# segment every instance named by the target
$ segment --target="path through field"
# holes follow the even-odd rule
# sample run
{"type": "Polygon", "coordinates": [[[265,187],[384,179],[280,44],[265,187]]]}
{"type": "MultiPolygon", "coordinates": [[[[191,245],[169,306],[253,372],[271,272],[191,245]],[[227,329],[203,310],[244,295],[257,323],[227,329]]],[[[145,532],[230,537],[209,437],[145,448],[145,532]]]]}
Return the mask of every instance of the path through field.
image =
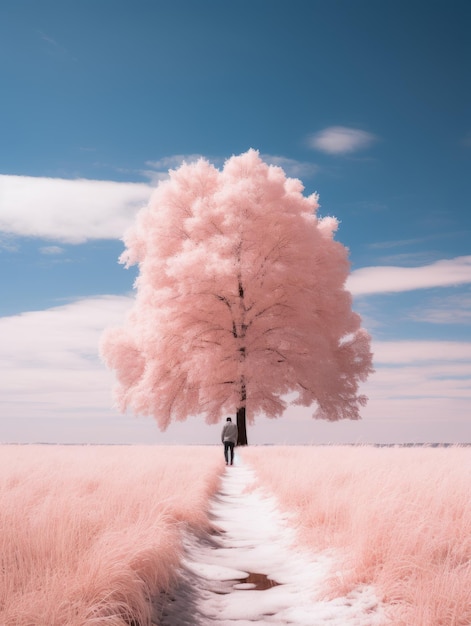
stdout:
{"type": "Polygon", "coordinates": [[[335,626],[379,626],[385,623],[384,614],[372,588],[364,587],[345,597],[325,600],[319,594],[323,582],[335,563],[334,554],[324,553],[313,555],[293,547],[294,533],[287,518],[281,515],[273,498],[259,490],[247,491],[247,487],[254,481],[254,473],[236,457],[236,465],[226,468],[220,491],[213,500],[211,510],[218,533],[205,541],[188,538],[181,582],[172,600],[168,602],[160,619],[162,626],[249,626],[258,625],[335,626]]]}

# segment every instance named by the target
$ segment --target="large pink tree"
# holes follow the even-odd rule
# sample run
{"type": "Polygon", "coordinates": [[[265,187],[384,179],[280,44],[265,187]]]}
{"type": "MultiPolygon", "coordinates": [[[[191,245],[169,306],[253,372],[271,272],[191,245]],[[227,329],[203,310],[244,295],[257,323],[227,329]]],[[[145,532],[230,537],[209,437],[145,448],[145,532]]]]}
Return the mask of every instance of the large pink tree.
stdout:
{"type": "Polygon", "coordinates": [[[317,218],[318,196],[304,196],[301,181],[287,177],[281,168],[266,164],[254,149],[228,160],[221,172],[204,159],[170,172],[170,179],[159,184],[148,206],[138,214],[134,227],[125,235],[126,250],[120,260],[127,265],[139,264],[135,303],[123,327],[108,329],[102,340],[101,355],[117,377],[116,397],[121,410],[154,416],[162,430],[173,420],[185,420],[189,415],[204,414],[208,423],[215,423],[227,414],[236,413],[241,446],[247,443],[246,420],[251,424],[257,414],[280,417],[287,407],[287,395],[293,403],[313,407],[315,417],[333,420],[359,418],[359,407],[367,401],[357,388],[372,370],[369,336],[360,326],[360,317],[351,310],[352,298],[344,285],[349,271],[348,250],[332,237],[337,227],[336,218],[317,218]]]}

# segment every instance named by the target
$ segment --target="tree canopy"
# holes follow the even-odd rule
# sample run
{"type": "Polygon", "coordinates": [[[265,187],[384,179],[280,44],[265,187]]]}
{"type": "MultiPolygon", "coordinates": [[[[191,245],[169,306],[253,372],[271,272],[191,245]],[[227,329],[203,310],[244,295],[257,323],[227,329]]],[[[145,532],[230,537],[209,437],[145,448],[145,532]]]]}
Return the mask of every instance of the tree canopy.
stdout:
{"type": "Polygon", "coordinates": [[[160,428],[165,429],[172,420],[184,420],[190,415],[203,415],[210,424],[243,408],[250,424],[258,413],[277,418],[285,412],[288,395],[293,403],[313,408],[314,416],[329,420],[356,419],[367,398],[359,393],[359,385],[373,369],[369,335],[362,327],[359,315],[352,311],[352,296],[344,287],[349,271],[348,250],[333,237],[338,223],[335,217],[317,218],[318,195],[304,196],[302,182],[286,176],[282,168],[266,164],[255,150],[228,159],[221,171],[203,159],[170,172],[169,179],[159,183],[147,207],[139,212],[134,226],[125,236],[126,249],[120,260],[127,265],[139,264],[135,304],[122,327],[108,329],[102,340],[101,355],[117,377],[116,396],[120,409],[155,417],[160,428]]]}

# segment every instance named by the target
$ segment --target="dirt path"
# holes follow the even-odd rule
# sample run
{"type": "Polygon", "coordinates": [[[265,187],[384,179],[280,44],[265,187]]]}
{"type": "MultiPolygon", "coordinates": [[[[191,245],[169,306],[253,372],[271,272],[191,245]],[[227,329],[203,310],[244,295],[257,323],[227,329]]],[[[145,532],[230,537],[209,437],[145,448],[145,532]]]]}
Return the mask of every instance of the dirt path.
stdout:
{"type": "Polygon", "coordinates": [[[259,490],[246,492],[247,488],[254,480],[254,473],[244,464],[226,468],[220,491],[213,499],[211,511],[218,533],[204,542],[188,537],[181,581],[172,601],[167,603],[160,623],[164,626],[229,626],[278,625],[315,626],[319,625],[342,626],[379,626],[385,623],[382,609],[372,589],[365,587],[347,596],[327,601],[316,595],[323,581],[335,562],[332,554],[324,553],[313,555],[293,548],[293,533],[288,519],[280,514],[273,498],[259,490]]]}

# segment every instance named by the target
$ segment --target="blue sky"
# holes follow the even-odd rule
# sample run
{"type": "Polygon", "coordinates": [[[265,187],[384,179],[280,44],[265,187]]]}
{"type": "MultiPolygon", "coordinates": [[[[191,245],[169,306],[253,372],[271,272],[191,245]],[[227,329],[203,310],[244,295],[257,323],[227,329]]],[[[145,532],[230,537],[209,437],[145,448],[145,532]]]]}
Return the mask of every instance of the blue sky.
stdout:
{"type": "Polygon", "coordinates": [[[219,429],[191,419],[161,435],[151,419],[118,416],[111,403],[112,378],[97,358],[97,343],[104,327],[120,323],[131,302],[135,269],[125,270],[116,262],[123,248],[120,238],[167,169],[202,155],[221,167],[226,158],[255,147],[265,159],[304,181],[306,193],[319,192],[322,215],[334,215],[342,222],[336,238],[349,247],[353,273],[349,282],[356,308],[373,337],[376,373],[364,387],[371,400],[360,423],[315,423],[306,411],[292,410],[276,422],[259,419],[248,435],[253,442],[464,441],[471,440],[471,217],[470,206],[471,105],[469,76],[471,7],[468,1],[368,0],[198,0],[80,0],[5,0],[0,9],[2,97],[0,101],[0,273],[0,441],[217,443],[219,429]]]}

